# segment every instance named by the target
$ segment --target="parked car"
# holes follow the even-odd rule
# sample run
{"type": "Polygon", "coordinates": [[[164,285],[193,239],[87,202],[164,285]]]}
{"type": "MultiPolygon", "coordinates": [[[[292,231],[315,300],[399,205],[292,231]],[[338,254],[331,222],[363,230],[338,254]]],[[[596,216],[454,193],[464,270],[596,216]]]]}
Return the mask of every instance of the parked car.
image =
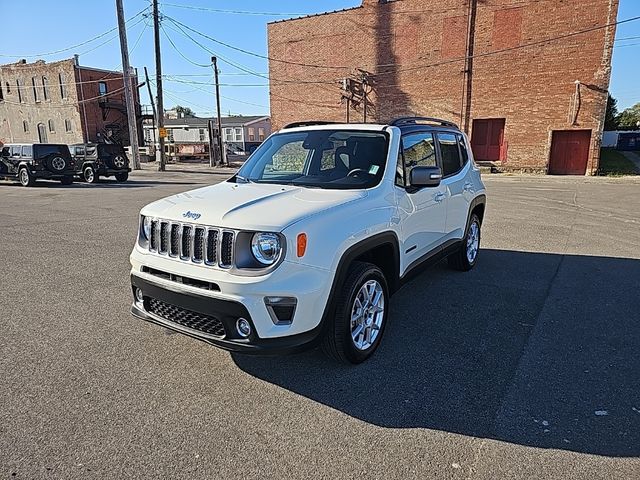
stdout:
{"type": "Polygon", "coordinates": [[[49,179],[60,180],[63,185],[72,184],[75,165],[67,145],[57,144],[15,144],[4,144],[0,151],[0,179],[18,180],[24,186],[33,186],[38,179],[49,179]]]}
{"type": "Polygon", "coordinates": [[[107,177],[114,176],[118,182],[126,182],[130,171],[128,158],[123,147],[119,145],[99,143],[90,143],[88,144],[78,144],[70,145],[70,150],[75,160],[76,168],[76,175],[88,183],[94,183],[98,182],[100,177],[107,177]]]}
{"type": "Polygon", "coordinates": [[[293,124],[270,136],[229,181],[155,201],[141,210],[138,237],[131,256],[132,315],[229,350],[246,353],[288,353],[321,344],[327,354],[344,362],[359,363],[368,358],[379,345],[389,319],[390,296],[415,272],[423,272],[426,265],[447,258],[450,266],[463,272],[472,269],[478,261],[481,227],[485,211],[485,189],[467,138],[454,124],[439,119],[408,117],[386,124],[325,124],[314,122],[293,124]]]}

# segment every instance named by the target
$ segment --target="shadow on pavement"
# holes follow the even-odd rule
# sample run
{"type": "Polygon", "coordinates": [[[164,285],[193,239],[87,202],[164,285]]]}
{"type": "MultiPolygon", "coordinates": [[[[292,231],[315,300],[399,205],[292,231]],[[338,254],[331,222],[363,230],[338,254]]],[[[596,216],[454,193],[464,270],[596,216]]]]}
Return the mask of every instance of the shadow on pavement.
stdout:
{"type": "Polygon", "coordinates": [[[640,260],[488,250],[484,250],[475,271],[464,274],[448,270],[445,263],[434,267],[407,284],[392,298],[390,319],[382,346],[367,363],[357,366],[335,365],[316,351],[289,357],[253,357],[233,354],[234,361],[245,372],[369,423],[388,428],[428,428],[531,446],[610,456],[640,456],[640,260]]]}

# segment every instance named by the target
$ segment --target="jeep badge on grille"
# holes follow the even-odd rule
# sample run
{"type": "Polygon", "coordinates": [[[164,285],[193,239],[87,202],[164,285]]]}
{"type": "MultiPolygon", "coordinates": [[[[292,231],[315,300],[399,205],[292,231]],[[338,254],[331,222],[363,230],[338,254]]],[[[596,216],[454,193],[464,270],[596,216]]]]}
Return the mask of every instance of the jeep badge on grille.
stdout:
{"type": "Polygon", "coordinates": [[[201,216],[201,214],[200,213],[196,213],[189,211],[188,211],[183,214],[184,219],[185,218],[186,218],[194,220],[194,221],[199,219],[201,216]]]}

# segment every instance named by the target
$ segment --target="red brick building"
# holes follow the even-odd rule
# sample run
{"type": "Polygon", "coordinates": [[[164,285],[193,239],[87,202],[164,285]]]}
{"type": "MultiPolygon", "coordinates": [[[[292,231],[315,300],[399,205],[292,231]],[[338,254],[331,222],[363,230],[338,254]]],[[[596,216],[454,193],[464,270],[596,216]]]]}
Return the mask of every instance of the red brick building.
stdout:
{"type": "MultiPolygon", "coordinates": [[[[22,61],[0,66],[0,139],[6,143],[15,142],[72,143],[109,141],[129,145],[129,137],[122,72],[106,70],[82,66],[75,58],[49,63],[40,60],[32,63],[22,61]]],[[[137,112],[141,111],[135,76],[132,82],[137,112]]],[[[143,131],[139,122],[139,132],[143,131]]]]}
{"type": "MultiPolygon", "coordinates": [[[[501,169],[554,173],[593,174],[597,169],[610,75],[618,0],[364,0],[361,6],[335,12],[270,23],[268,27],[271,89],[271,113],[274,130],[291,121],[310,119],[345,121],[347,103],[343,98],[342,79],[361,75],[360,69],[367,73],[367,122],[387,121],[395,117],[413,114],[438,117],[457,122],[470,136],[477,160],[489,162],[501,169]]],[[[350,103],[350,122],[363,121],[364,102],[350,103]]]]}

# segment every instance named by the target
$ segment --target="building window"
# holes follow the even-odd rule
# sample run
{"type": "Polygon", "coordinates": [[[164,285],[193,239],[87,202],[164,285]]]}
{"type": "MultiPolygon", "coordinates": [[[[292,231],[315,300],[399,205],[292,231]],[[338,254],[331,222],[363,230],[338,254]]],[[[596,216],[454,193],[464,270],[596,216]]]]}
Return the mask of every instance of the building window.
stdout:
{"type": "Polygon", "coordinates": [[[43,76],[42,79],[43,98],[45,101],[49,100],[48,85],[48,80],[46,76],[43,76]]]}
{"type": "Polygon", "coordinates": [[[106,82],[99,82],[98,84],[99,90],[99,94],[100,96],[104,96],[107,95],[107,86],[106,82]]]}
{"type": "Polygon", "coordinates": [[[204,142],[205,140],[205,130],[203,129],[199,129],[199,140],[200,142],[204,142]]]}
{"type": "Polygon", "coordinates": [[[260,128],[258,129],[259,135],[259,140],[260,142],[264,141],[265,137],[265,132],[264,128],[260,128]]]}
{"type": "Polygon", "coordinates": [[[18,94],[18,100],[21,104],[22,103],[24,102],[23,93],[22,83],[21,80],[17,79],[16,81],[16,85],[18,94]]]}
{"type": "Polygon", "coordinates": [[[36,102],[40,102],[40,98],[38,92],[37,84],[37,80],[36,77],[32,77],[32,85],[34,100],[36,102]]]}
{"type": "Polygon", "coordinates": [[[9,82],[5,82],[6,88],[6,90],[7,94],[11,93],[11,90],[9,82]]]}
{"type": "Polygon", "coordinates": [[[49,131],[51,132],[55,132],[55,128],[53,120],[50,119],[48,122],[49,131]]]}
{"type": "Polygon", "coordinates": [[[67,133],[73,132],[72,131],[72,127],[71,122],[69,119],[65,119],[65,129],[67,133]]]}
{"type": "Polygon", "coordinates": [[[231,128],[225,128],[225,141],[228,142],[233,142],[233,129],[231,128]]]}
{"type": "Polygon", "coordinates": [[[63,73],[59,73],[59,82],[61,98],[64,99],[66,98],[66,93],[65,78],[63,73]]]}
{"type": "Polygon", "coordinates": [[[174,142],[174,134],[173,129],[168,129],[168,138],[169,142],[174,142]]]}
{"type": "Polygon", "coordinates": [[[248,138],[250,142],[254,142],[255,140],[255,129],[251,127],[249,127],[248,130],[248,138]]]}
{"type": "Polygon", "coordinates": [[[0,101],[3,101],[4,99],[3,91],[2,87],[2,83],[0,81],[0,101]]]}
{"type": "Polygon", "coordinates": [[[29,133],[29,125],[27,121],[25,121],[27,120],[23,121],[23,129],[25,133],[29,133]]]}
{"type": "Polygon", "coordinates": [[[235,130],[235,141],[238,142],[242,142],[242,128],[238,127],[236,127],[235,130]]]}

